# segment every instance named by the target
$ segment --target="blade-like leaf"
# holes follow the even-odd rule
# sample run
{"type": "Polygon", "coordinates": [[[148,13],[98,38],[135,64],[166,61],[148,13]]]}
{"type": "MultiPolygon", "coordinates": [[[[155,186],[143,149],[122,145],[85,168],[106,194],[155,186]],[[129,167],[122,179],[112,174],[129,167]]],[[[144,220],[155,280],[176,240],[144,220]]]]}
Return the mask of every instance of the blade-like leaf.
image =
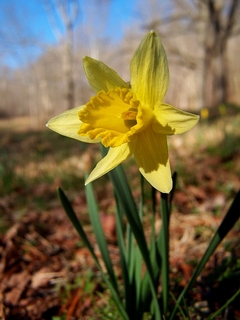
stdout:
{"type": "Polygon", "coordinates": [[[105,236],[103,230],[98,210],[93,191],[92,185],[90,182],[86,187],[86,192],[87,202],[89,210],[89,213],[90,219],[97,242],[98,245],[105,265],[110,279],[116,291],[117,293],[118,291],[118,286],[114,272],[108,249],[108,248],[105,236]]]}
{"type": "Polygon", "coordinates": [[[123,305],[118,293],[113,286],[106,275],[105,274],[102,268],[90,242],[86,234],[83,229],[81,224],[76,215],[68,199],[65,194],[61,188],[58,188],[58,194],[61,202],[65,211],[73,225],[76,230],[82,239],[84,243],[90,252],[97,266],[100,271],[103,278],[108,287],[111,292],[114,301],[119,312],[124,320],[130,320],[123,305]]]}
{"type": "MultiPolygon", "coordinates": [[[[162,265],[162,259],[164,256],[162,247],[164,247],[164,241],[163,234],[164,234],[162,227],[156,241],[155,239],[155,223],[156,207],[157,203],[156,198],[156,194],[158,191],[154,188],[152,188],[152,233],[150,249],[151,262],[153,267],[154,277],[154,282],[156,285],[156,290],[159,282],[159,276],[161,271],[162,265]]],[[[150,296],[151,294],[146,273],[142,281],[142,291],[141,302],[142,308],[145,308],[145,304],[150,304],[150,296]]],[[[170,193],[169,198],[169,202],[165,203],[165,206],[168,211],[170,216],[174,190],[175,192],[177,174],[175,172],[172,177],[173,183],[173,187],[170,193]]],[[[167,295],[167,290],[162,289],[165,290],[165,298],[167,295]]],[[[166,261],[165,263],[165,271],[167,268],[166,261]]],[[[168,283],[168,280],[165,279],[165,283],[168,283]]],[[[167,305],[167,299],[164,300],[166,301],[165,305],[167,305]]],[[[165,226],[165,223],[161,224],[165,226]]],[[[168,215],[165,214],[164,217],[168,215]]],[[[168,223],[169,225],[169,220],[168,223]]],[[[166,275],[166,270],[165,273],[166,275]]]]}
{"type": "MultiPolygon", "coordinates": [[[[132,195],[130,188],[123,170],[120,165],[108,173],[113,184],[115,193],[122,208],[123,208],[129,224],[136,240],[140,250],[147,269],[147,273],[149,277],[149,284],[151,291],[153,300],[153,304],[155,312],[155,320],[161,320],[161,312],[156,293],[154,279],[154,275],[149,252],[141,221],[139,217],[137,208],[132,195]]],[[[106,150],[101,145],[101,151],[103,155],[106,154],[106,150]]]]}
{"type": "MultiPolygon", "coordinates": [[[[141,252],[138,246],[134,244],[133,252],[134,260],[134,273],[136,289],[136,310],[139,310],[141,307],[141,295],[142,275],[142,271],[143,261],[141,252]]],[[[143,213],[144,193],[144,178],[141,174],[140,176],[141,184],[141,194],[139,206],[139,217],[142,222],[143,213]]],[[[137,315],[136,313],[136,317],[139,317],[138,313],[137,315]]]]}
{"type": "Polygon", "coordinates": [[[236,299],[239,294],[240,296],[240,288],[224,305],[215,312],[208,317],[207,320],[213,320],[224,310],[228,307],[230,303],[236,299]]]}
{"type": "Polygon", "coordinates": [[[123,280],[124,286],[123,284],[124,290],[124,298],[126,306],[126,310],[131,320],[132,311],[134,314],[134,308],[132,302],[132,289],[131,284],[129,278],[129,270],[127,265],[126,252],[126,248],[124,240],[124,226],[123,215],[122,210],[118,202],[117,197],[115,197],[116,199],[116,203],[117,207],[116,212],[116,226],[118,243],[120,258],[121,267],[123,280]]]}
{"type": "Polygon", "coordinates": [[[162,266],[162,298],[163,312],[166,318],[168,307],[169,285],[169,226],[170,216],[168,198],[168,194],[162,193],[161,196],[161,213],[162,221],[161,236],[162,234],[161,240],[159,244],[160,246],[160,250],[162,266]]]}
{"type": "Polygon", "coordinates": [[[217,247],[234,225],[239,218],[240,216],[240,190],[235,197],[235,198],[232,204],[224,218],[221,224],[214,235],[206,251],[193,273],[192,276],[187,285],[182,292],[179,297],[170,317],[170,320],[173,320],[177,311],[178,305],[181,305],[180,304],[186,293],[190,290],[196,279],[202,270],[204,266],[217,247]]]}
{"type": "Polygon", "coordinates": [[[80,236],[86,247],[87,247],[91,254],[97,265],[99,265],[99,261],[87,236],[85,232],[82,227],[82,226],[75,213],[68,199],[65,194],[61,188],[58,188],[58,195],[60,199],[62,205],[68,217],[72,223],[74,227],[80,236]]]}
{"type": "Polygon", "coordinates": [[[154,303],[155,313],[155,319],[161,319],[161,312],[156,293],[154,281],[154,275],[146,240],[136,206],[133,199],[131,191],[127,182],[123,171],[120,165],[109,173],[114,186],[114,189],[117,195],[118,199],[121,203],[133,233],[138,245],[147,268],[147,272],[149,276],[149,284],[151,291],[154,303]]]}

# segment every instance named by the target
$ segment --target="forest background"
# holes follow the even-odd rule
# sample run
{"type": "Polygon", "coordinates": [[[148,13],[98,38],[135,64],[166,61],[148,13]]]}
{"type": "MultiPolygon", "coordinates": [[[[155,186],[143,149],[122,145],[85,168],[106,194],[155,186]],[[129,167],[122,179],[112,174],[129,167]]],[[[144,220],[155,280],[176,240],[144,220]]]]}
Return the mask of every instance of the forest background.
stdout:
{"type": "Polygon", "coordinates": [[[101,60],[116,70],[125,81],[129,81],[129,61],[142,37],[150,30],[155,30],[161,37],[169,59],[171,79],[166,101],[179,108],[198,111],[204,107],[216,107],[224,103],[240,104],[240,75],[239,70],[240,44],[240,7],[239,0],[170,0],[166,1],[150,0],[141,1],[87,0],[34,0],[30,2],[11,0],[1,2],[0,18],[2,22],[0,26],[0,111],[1,117],[30,115],[32,126],[40,126],[52,116],[58,114],[62,111],[85,103],[91,94],[82,66],[82,57],[86,55],[101,60]]]}
{"type": "MultiPolygon", "coordinates": [[[[82,57],[86,55],[102,61],[117,71],[126,82],[130,79],[129,68],[131,57],[145,34],[154,29],[160,36],[168,56],[170,71],[170,84],[165,101],[177,107],[201,115],[199,123],[187,133],[168,138],[172,170],[178,173],[170,225],[170,264],[171,276],[170,291],[176,296],[186,285],[194,269],[240,188],[240,121],[240,0],[15,0],[0,0],[0,273],[0,319],[102,319],[101,311],[114,312],[105,286],[92,259],[70,223],[57,197],[56,188],[60,186],[67,194],[96,250],[96,241],[92,233],[84,187],[86,169],[95,165],[101,157],[98,146],[83,144],[56,134],[45,127],[46,121],[63,111],[86,103],[94,93],[90,88],[82,67],[82,57]]],[[[239,237],[240,227],[239,221],[212,257],[187,298],[186,302],[193,320],[200,316],[204,319],[223,305],[239,289],[240,257],[239,237]]],[[[116,243],[115,204],[111,185],[105,176],[93,183],[101,219],[117,272],[121,274],[116,243]]],[[[140,199],[140,185],[138,171],[133,161],[129,160],[124,165],[136,202],[140,199]]],[[[151,192],[150,186],[146,184],[146,201],[144,207],[144,231],[149,234],[150,226],[149,219],[151,192]]],[[[217,319],[226,319],[226,313],[233,316],[228,319],[240,319],[240,296],[217,319]]],[[[159,229],[161,222],[159,214],[155,228],[159,229]]]]}

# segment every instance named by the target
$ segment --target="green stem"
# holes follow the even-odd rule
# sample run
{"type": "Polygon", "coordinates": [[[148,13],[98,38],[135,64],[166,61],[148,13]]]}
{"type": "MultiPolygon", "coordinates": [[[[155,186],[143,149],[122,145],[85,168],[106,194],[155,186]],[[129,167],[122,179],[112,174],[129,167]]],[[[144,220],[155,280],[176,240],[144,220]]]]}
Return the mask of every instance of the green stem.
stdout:
{"type": "Polygon", "coordinates": [[[207,320],[212,320],[216,318],[216,316],[220,314],[223,310],[227,308],[230,303],[235,300],[235,299],[240,293],[240,288],[224,305],[214,313],[207,318],[207,320]]]}
{"type": "Polygon", "coordinates": [[[168,201],[168,194],[162,193],[161,194],[161,200],[162,232],[162,243],[161,247],[162,267],[162,295],[163,313],[166,318],[167,315],[168,306],[169,292],[169,219],[170,215],[168,201]]]}

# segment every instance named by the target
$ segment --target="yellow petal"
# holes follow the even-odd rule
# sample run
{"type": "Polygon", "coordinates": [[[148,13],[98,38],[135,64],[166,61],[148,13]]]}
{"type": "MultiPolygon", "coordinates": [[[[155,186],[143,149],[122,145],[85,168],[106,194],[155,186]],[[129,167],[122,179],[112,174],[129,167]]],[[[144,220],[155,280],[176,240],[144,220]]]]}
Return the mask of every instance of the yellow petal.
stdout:
{"type": "Polygon", "coordinates": [[[90,85],[95,92],[97,92],[103,90],[106,92],[113,89],[118,87],[123,88],[129,88],[128,84],[123,80],[121,78],[114,70],[110,68],[102,62],[86,56],[86,57],[83,58],[83,64],[85,73],[88,79],[90,85]]]}
{"type": "Polygon", "coordinates": [[[131,72],[131,84],[133,91],[136,95],[136,99],[137,99],[145,106],[150,107],[153,109],[155,105],[160,103],[163,99],[166,93],[169,83],[169,75],[168,64],[166,54],[163,46],[160,39],[155,32],[151,31],[142,41],[135,53],[132,59],[130,68],[131,72]]]}
{"type": "Polygon", "coordinates": [[[85,184],[87,184],[93,181],[107,173],[116,167],[122,162],[127,159],[133,154],[130,150],[129,145],[126,143],[118,147],[114,148],[110,148],[107,154],[97,165],[91,173],[87,179],[85,184]]]}
{"type": "Polygon", "coordinates": [[[195,125],[196,125],[199,120],[199,116],[194,114],[183,111],[172,106],[167,104],[162,104],[154,109],[155,119],[153,122],[152,127],[155,132],[161,134],[169,135],[176,134],[180,134],[185,132],[191,129],[195,125]]]}
{"type": "Polygon", "coordinates": [[[168,154],[167,139],[165,135],[159,135],[155,133],[150,129],[138,135],[137,140],[134,147],[134,156],[137,164],[141,173],[152,186],[156,189],[164,193],[169,193],[172,188],[172,183],[171,172],[168,154]]]}
{"type": "Polygon", "coordinates": [[[46,126],[52,130],[62,135],[75,139],[82,141],[82,142],[95,143],[100,141],[100,139],[91,140],[89,137],[85,136],[80,136],[78,133],[80,127],[82,123],[79,118],[78,114],[80,110],[81,110],[86,106],[82,105],[84,106],[77,107],[70,110],[68,110],[53,118],[49,120],[49,121],[46,126]]]}

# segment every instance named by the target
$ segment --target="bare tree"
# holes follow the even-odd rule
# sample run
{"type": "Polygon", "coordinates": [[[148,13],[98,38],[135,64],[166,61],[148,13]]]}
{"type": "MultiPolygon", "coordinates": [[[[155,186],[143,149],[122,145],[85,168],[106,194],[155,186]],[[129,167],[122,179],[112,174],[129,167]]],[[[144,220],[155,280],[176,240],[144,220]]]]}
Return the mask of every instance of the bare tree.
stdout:
{"type": "Polygon", "coordinates": [[[37,56],[44,52],[45,44],[37,31],[30,27],[33,22],[33,18],[36,13],[26,6],[20,7],[14,5],[13,1],[8,1],[1,6],[1,12],[4,16],[4,22],[0,26],[0,54],[3,58],[3,64],[9,65],[9,68],[3,68],[4,72],[1,73],[1,88],[5,89],[3,96],[7,98],[2,99],[0,107],[6,110],[9,115],[30,115],[31,123],[35,127],[37,120],[37,111],[36,88],[37,82],[34,73],[31,72],[32,66],[37,56]],[[20,71],[17,69],[23,69],[20,71]]]}
{"type": "Polygon", "coordinates": [[[203,88],[203,94],[205,105],[210,106],[217,105],[229,101],[229,71],[227,55],[227,45],[229,39],[240,31],[240,25],[239,10],[240,0],[230,0],[226,1],[222,0],[206,0],[199,3],[200,12],[202,12],[206,19],[206,24],[204,44],[205,53],[204,62],[204,71],[203,75],[206,84],[203,88]]]}
{"type": "Polygon", "coordinates": [[[52,24],[53,30],[57,39],[63,46],[62,56],[63,58],[63,70],[65,75],[67,88],[67,92],[66,96],[67,100],[67,108],[70,109],[75,106],[75,89],[73,73],[74,42],[74,28],[79,17],[80,9],[78,0],[44,0],[45,7],[49,17],[52,24]]]}
{"type": "MultiPolygon", "coordinates": [[[[228,64],[228,45],[229,39],[236,35],[240,34],[240,0],[173,0],[168,2],[168,8],[165,10],[156,10],[152,17],[142,24],[143,28],[148,29],[154,28],[156,30],[160,30],[162,38],[166,39],[169,50],[174,57],[178,56],[179,64],[185,65],[189,69],[201,69],[202,80],[200,81],[201,85],[202,105],[211,107],[229,101],[229,80],[230,74],[228,64]],[[192,42],[192,46],[194,50],[189,49],[189,42],[192,42]],[[188,43],[188,50],[183,49],[188,43]],[[184,45],[179,46],[180,43],[184,45]]],[[[148,4],[153,7],[156,7],[156,0],[148,0],[148,4]]]]}
{"type": "Polygon", "coordinates": [[[227,50],[228,46],[228,42],[230,38],[240,33],[240,0],[184,0],[178,1],[174,0],[175,4],[179,9],[182,14],[178,17],[182,20],[182,26],[178,31],[188,33],[192,31],[196,33],[196,40],[198,41],[203,54],[202,65],[202,97],[203,105],[210,107],[213,107],[230,100],[229,91],[229,77],[228,54],[227,50]]]}

